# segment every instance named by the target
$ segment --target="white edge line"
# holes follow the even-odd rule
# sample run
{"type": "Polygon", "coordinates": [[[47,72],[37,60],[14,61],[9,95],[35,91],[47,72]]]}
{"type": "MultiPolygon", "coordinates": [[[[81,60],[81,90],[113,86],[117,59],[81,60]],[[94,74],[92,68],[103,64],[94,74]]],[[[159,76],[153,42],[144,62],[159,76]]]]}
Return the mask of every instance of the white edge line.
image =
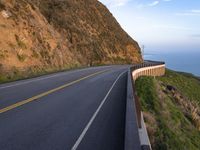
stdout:
{"type": "Polygon", "coordinates": [[[77,140],[71,149],[72,150],[76,150],[84,137],[86,133],[90,127],[97,115],[105,102],[110,93],[117,82],[122,75],[126,72],[128,71],[125,71],[120,74],[112,85],[108,92],[97,109],[90,120],[86,126],[77,140]]]}
{"type": "MultiPolygon", "coordinates": [[[[56,77],[63,76],[69,74],[80,72],[84,71],[88,69],[88,70],[92,69],[90,70],[95,69],[97,68],[86,68],[78,70],[73,70],[69,72],[68,71],[64,72],[59,72],[53,75],[48,76],[48,75],[47,73],[47,77],[41,77],[37,78],[37,76],[35,79],[33,78],[29,80],[28,78],[26,82],[25,80],[21,82],[20,82],[10,85],[0,87],[0,90],[3,89],[17,86],[26,84],[34,82],[43,80],[56,77]]],[[[109,67],[110,66],[105,66],[105,68],[109,67]]]]}

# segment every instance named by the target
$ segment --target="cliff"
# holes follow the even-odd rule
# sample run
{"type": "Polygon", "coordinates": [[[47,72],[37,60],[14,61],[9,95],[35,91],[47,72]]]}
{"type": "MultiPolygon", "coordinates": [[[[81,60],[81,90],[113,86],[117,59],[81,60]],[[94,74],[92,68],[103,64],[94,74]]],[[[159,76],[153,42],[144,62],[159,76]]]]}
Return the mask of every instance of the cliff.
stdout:
{"type": "Polygon", "coordinates": [[[81,66],[88,66],[102,64],[113,64],[136,63],[141,62],[142,60],[139,47],[136,41],[135,41],[123,30],[115,19],[105,6],[96,0],[18,0],[1,0],[0,3],[0,67],[0,73],[9,73],[9,74],[21,72],[23,70],[27,72],[38,72],[38,70],[56,70],[81,66]]]}

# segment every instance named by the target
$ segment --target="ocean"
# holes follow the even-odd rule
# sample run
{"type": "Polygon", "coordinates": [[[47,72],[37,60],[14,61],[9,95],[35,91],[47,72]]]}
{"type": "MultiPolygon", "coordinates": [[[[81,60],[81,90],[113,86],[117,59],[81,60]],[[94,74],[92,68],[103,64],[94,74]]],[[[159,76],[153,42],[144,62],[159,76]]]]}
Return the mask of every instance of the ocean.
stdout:
{"type": "Polygon", "coordinates": [[[177,71],[186,72],[191,73],[197,76],[200,76],[200,52],[179,52],[163,53],[159,53],[155,52],[153,53],[149,53],[144,55],[144,59],[149,60],[165,61],[167,68],[177,71]]]}

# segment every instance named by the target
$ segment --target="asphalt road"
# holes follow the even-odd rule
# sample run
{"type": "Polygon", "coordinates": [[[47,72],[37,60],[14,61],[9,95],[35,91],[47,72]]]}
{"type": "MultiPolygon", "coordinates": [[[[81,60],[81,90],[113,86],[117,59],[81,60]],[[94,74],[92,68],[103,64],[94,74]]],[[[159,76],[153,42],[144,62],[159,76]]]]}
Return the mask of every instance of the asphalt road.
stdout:
{"type": "Polygon", "coordinates": [[[65,72],[53,74],[36,78],[9,83],[0,85],[0,150],[71,150],[124,150],[125,119],[126,96],[127,76],[127,71],[129,66],[108,66],[106,67],[99,67],[89,68],[65,72]]]}

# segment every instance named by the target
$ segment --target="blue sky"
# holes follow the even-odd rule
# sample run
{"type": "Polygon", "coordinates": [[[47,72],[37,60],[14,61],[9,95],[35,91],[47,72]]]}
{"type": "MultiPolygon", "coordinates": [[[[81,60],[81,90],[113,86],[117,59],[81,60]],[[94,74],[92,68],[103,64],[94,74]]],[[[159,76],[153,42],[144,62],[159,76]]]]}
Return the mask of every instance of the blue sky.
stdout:
{"type": "Polygon", "coordinates": [[[200,51],[200,0],[98,0],[107,6],[112,13],[126,32],[141,45],[145,45],[145,53],[152,52],[173,52],[180,51],[184,52],[191,51],[200,51]]]}

